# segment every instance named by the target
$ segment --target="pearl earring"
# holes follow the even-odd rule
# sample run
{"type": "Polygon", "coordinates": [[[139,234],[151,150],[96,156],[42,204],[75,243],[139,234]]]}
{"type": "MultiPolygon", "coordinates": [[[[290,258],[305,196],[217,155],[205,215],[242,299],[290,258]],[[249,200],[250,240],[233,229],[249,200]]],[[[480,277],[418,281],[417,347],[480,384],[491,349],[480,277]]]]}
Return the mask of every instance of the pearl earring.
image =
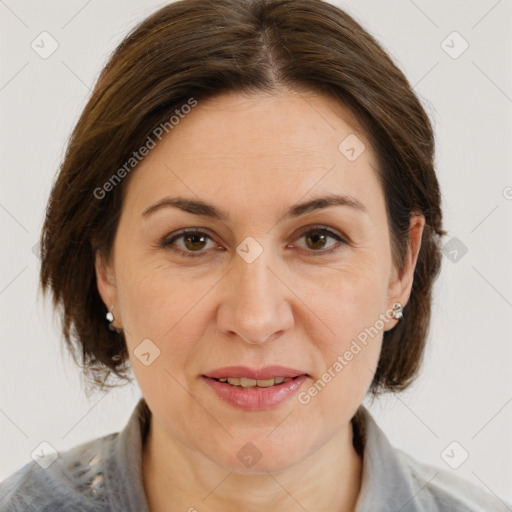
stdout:
{"type": "Polygon", "coordinates": [[[113,325],[114,320],[114,316],[112,311],[114,306],[112,305],[110,309],[111,310],[106,313],[106,318],[109,323],[108,328],[112,331],[114,331],[118,333],[121,331],[113,325]]]}
{"type": "Polygon", "coordinates": [[[402,317],[403,319],[403,305],[399,302],[397,302],[393,304],[393,317],[398,320],[400,320],[402,317]]]}

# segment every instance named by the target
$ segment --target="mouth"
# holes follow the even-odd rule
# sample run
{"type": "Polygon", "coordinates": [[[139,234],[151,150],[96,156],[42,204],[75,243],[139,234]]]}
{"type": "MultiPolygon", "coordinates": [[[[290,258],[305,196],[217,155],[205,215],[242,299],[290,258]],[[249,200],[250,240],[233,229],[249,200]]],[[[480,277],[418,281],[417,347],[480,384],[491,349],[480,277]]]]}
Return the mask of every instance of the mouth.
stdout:
{"type": "Polygon", "coordinates": [[[302,370],[275,365],[257,369],[240,366],[225,367],[210,371],[200,376],[221,400],[235,407],[253,411],[259,411],[276,407],[291,398],[301,387],[310,375],[302,370]]]}
{"type": "Polygon", "coordinates": [[[244,366],[232,366],[220,368],[207,372],[202,376],[224,382],[234,386],[249,387],[268,387],[280,384],[303,375],[309,376],[309,374],[303,370],[277,365],[271,365],[260,368],[251,368],[244,366]]]}
{"type": "Polygon", "coordinates": [[[279,375],[269,378],[257,378],[233,376],[231,372],[220,376],[204,375],[200,376],[218,398],[229,405],[249,411],[258,411],[267,410],[278,406],[288,400],[299,391],[310,375],[301,372],[295,376],[285,376],[279,375]]]}
{"type": "Polygon", "coordinates": [[[263,388],[274,387],[292,380],[296,380],[300,376],[294,377],[284,377],[280,376],[275,378],[265,379],[253,379],[245,377],[238,378],[236,377],[230,377],[216,378],[212,379],[219,382],[228,384],[235,387],[246,389],[263,388]]]}

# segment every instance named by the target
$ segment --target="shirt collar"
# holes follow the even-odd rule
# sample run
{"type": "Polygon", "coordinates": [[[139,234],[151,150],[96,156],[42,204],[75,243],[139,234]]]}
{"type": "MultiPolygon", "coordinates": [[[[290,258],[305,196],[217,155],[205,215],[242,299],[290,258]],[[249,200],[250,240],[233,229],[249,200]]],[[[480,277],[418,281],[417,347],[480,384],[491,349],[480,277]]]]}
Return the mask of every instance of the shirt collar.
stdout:
{"type": "Polygon", "coordinates": [[[365,407],[361,405],[356,415],[357,421],[352,423],[362,437],[363,455],[362,484],[354,512],[372,512],[376,510],[380,512],[395,512],[399,511],[418,512],[425,510],[419,507],[413,499],[421,490],[413,480],[410,470],[400,456],[400,451],[393,446],[365,407]]]}
{"type": "Polygon", "coordinates": [[[108,484],[110,491],[111,508],[117,512],[149,512],[147,501],[143,484],[142,463],[143,444],[148,430],[151,413],[143,397],[141,398],[132,413],[124,429],[120,432],[115,444],[114,452],[111,461],[111,466],[107,472],[107,478],[111,478],[108,484]]]}

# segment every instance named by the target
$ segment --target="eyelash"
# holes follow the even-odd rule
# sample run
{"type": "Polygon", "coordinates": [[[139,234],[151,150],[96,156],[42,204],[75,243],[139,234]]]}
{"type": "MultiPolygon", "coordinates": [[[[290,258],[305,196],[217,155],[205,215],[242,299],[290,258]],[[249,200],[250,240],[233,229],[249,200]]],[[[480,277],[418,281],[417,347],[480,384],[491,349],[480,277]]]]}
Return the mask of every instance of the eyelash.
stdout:
{"type": "MultiPolygon", "coordinates": [[[[190,235],[204,235],[211,240],[213,239],[206,232],[195,229],[187,229],[176,234],[169,239],[162,239],[158,246],[162,248],[171,250],[186,257],[204,257],[207,251],[199,251],[195,253],[191,251],[184,251],[171,246],[178,239],[190,235]]],[[[310,228],[303,232],[297,239],[301,238],[305,235],[314,232],[325,234],[337,240],[339,243],[328,249],[321,251],[315,251],[311,250],[307,256],[315,257],[318,256],[323,256],[337,251],[341,248],[340,245],[348,245],[348,242],[329,229],[320,226],[316,227],[310,228]]]]}

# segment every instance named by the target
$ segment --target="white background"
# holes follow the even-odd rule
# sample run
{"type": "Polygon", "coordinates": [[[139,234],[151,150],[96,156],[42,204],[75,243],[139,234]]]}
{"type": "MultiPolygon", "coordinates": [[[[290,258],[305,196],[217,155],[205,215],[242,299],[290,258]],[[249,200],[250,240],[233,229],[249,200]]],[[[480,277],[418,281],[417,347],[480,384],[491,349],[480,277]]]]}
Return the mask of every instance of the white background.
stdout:
{"type": "MultiPolygon", "coordinates": [[[[467,247],[467,253],[454,262],[444,255],[442,272],[436,284],[432,323],[423,372],[415,385],[401,396],[390,396],[370,405],[371,412],[392,443],[421,460],[458,474],[512,502],[512,269],[512,174],[511,170],[512,100],[511,43],[512,4],[510,0],[453,1],[437,0],[354,0],[337,2],[377,37],[407,76],[434,122],[437,140],[437,170],[442,189],[447,241],[454,236],[467,247]],[[454,439],[469,453],[469,458],[456,470],[450,469],[440,455],[454,439]],[[470,44],[467,50],[455,60],[445,52],[441,43],[455,30],[470,44]]],[[[43,439],[61,451],[91,439],[122,429],[141,393],[135,385],[86,399],[80,385],[79,372],[61,346],[59,331],[49,306],[44,307],[37,295],[39,262],[32,250],[39,238],[46,201],[69,135],[107,57],[131,27],[164,3],[138,0],[78,0],[35,2],[20,0],[0,1],[1,68],[0,73],[0,222],[1,230],[0,303],[1,324],[0,365],[0,481],[30,460],[30,454],[43,439]],[[48,59],[42,59],[30,46],[42,31],[48,31],[60,46],[48,59]]],[[[462,41],[452,36],[446,42],[457,52],[462,41]]]]}

